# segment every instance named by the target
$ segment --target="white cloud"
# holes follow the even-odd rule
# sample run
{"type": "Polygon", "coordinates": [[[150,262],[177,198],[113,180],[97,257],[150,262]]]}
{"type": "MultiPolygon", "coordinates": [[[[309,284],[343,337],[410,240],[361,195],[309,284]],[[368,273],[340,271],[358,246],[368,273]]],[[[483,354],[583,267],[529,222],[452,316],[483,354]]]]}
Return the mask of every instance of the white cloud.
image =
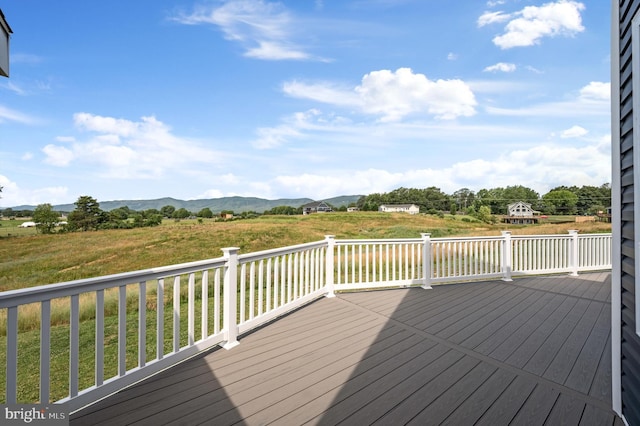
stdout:
{"type": "MultiPolygon", "coordinates": [[[[107,133],[124,136],[128,136],[136,132],[140,123],[135,123],[128,120],[99,116],[87,113],[76,113],[73,117],[75,126],[79,129],[102,133],[107,133]]],[[[144,117],[142,121],[146,121],[144,117]]]]}
{"type": "Polygon", "coordinates": [[[341,106],[358,106],[361,102],[358,95],[351,88],[341,87],[329,82],[307,83],[294,80],[283,84],[282,89],[285,94],[294,97],[308,99],[324,103],[341,106]]]}
{"type": "Polygon", "coordinates": [[[397,171],[369,168],[371,169],[333,170],[328,173],[317,174],[309,173],[281,175],[266,183],[267,188],[264,193],[278,193],[293,197],[302,196],[317,199],[329,198],[338,194],[366,194],[390,191],[401,186],[419,188],[434,185],[448,194],[464,187],[474,190],[504,187],[506,182],[519,183],[531,188],[542,194],[559,185],[592,185],[597,186],[611,181],[609,141],[604,138],[595,144],[578,147],[567,147],[554,144],[542,144],[534,148],[522,150],[515,150],[489,160],[479,159],[461,162],[439,168],[414,169],[397,171]],[[570,164],[566,158],[571,158],[570,164]]]}
{"type": "Polygon", "coordinates": [[[469,86],[460,79],[430,81],[424,74],[414,73],[410,68],[400,68],[395,71],[385,70],[373,71],[363,77],[360,85],[351,90],[336,87],[327,83],[319,83],[307,84],[295,81],[284,85],[283,90],[290,96],[314,100],[338,106],[348,106],[357,107],[362,112],[380,117],[381,122],[399,121],[411,114],[428,114],[440,119],[454,119],[458,117],[471,116],[476,113],[475,107],[477,103],[474,95],[469,86]]]}
{"type": "Polygon", "coordinates": [[[268,149],[275,148],[285,143],[289,138],[301,136],[301,133],[294,127],[288,124],[284,124],[276,127],[270,127],[260,128],[257,130],[258,138],[251,143],[256,149],[268,149]]]}
{"type": "Polygon", "coordinates": [[[495,72],[497,71],[510,73],[508,72],[514,72],[516,69],[516,65],[511,63],[508,63],[500,62],[493,65],[487,67],[482,71],[489,72],[495,72]]]}
{"type": "Polygon", "coordinates": [[[56,186],[37,188],[34,189],[21,187],[15,182],[10,180],[7,176],[0,175],[0,186],[3,187],[0,200],[0,205],[7,207],[26,205],[37,205],[45,202],[53,204],[65,203],[68,197],[68,188],[63,186],[56,186]]]}
{"type": "Polygon", "coordinates": [[[61,167],[68,166],[73,160],[75,156],[73,152],[69,149],[65,147],[61,146],[57,146],[52,144],[47,144],[42,150],[46,156],[44,161],[48,164],[61,167]]]}
{"type": "Polygon", "coordinates": [[[27,91],[25,90],[21,87],[13,82],[9,82],[5,84],[5,87],[10,91],[18,95],[22,96],[27,94],[27,91]]]}
{"type": "Polygon", "coordinates": [[[580,91],[580,98],[584,100],[601,101],[610,101],[611,91],[611,87],[610,83],[598,82],[590,82],[587,86],[583,87],[580,91]]]}
{"type": "Polygon", "coordinates": [[[0,123],[7,121],[17,122],[23,124],[35,124],[39,121],[36,118],[1,105],[0,106],[0,123]]]}
{"type": "Polygon", "coordinates": [[[78,129],[92,133],[88,139],[82,141],[69,136],[56,138],[65,145],[49,144],[43,148],[46,163],[63,167],[75,163],[91,165],[96,174],[111,178],[153,178],[162,176],[170,172],[188,174],[194,166],[205,164],[210,167],[220,163],[223,159],[222,154],[203,147],[200,143],[176,136],[172,133],[170,128],[153,117],[144,117],[138,122],[110,117],[99,116],[87,113],[76,113],[73,118],[78,129]]]}
{"type": "Polygon", "coordinates": [[[258,46],[248,49],[245,56],[265,60],[299,60],[308,59],[309,55],[304,52],[285,45],[285,44],[267,41],[258,41],[258,46]]]}
{"type": "Polygon", "coordinates": [[[447,54],[447,59],[451,61],[454,61],[458,59],[458,55],[452,52],[451,52],[447,54]]]}
{"type": "Polygon", "coordinates": [[[477,23],[479,27],[507,21],[503,34],[493,38],[494,44],[503,49],[539,44],[541,39],[545,37],[566,36],[572,36],[583,31],[581,13],[585,8],[584,4],[571,0],[559,0],[555,2],[546,3],[541,6],[527,6],[520,11],[512,14],[506,14],[502,12],[487,12],[480,16],[477,23]]]}
{"type": "Polygon", "coordinates": [[[225,194],[223,191],[216,189],[210,189],[193,198],[196,199],[210,199],[221,198],[225,196],[225,194]]]}
{"type": "Polygon", "coordinates": [[[477,23],[478,27],[482,27],[491,24],[504,22],[510,19],[510,15],[500,11],[496,12],[486,12],[479,17],[477,23]]]}
{"type": "Polygon", "coordinates": [[[577,126],[572,126],[571,128],[564,130],[561,134],[561,138],[576,138],[584,136],[588,134],[588,131],[582,127],[575,125],[577,126]]]}
{"type": "Polygon", "coordinates": [[[559,117],[598,116],[610,116],[610,93],[609,91],[610,83],[592,82],[586,86],[581,88],[577,97],[564,101],[540,104],[518,109],[511,109],[495,107],[486,107],[485,109],[488,113],[496,115],[513,116],[536,116],[559,117]]]}
{"type": "Polygon", "coordinates": [[[476,100],[469,86],[460,79],[431,81],[423,74],[414,74],[410,68],[401,68],[394,72],[387,70],[373,71],[363,77],[362,84],[355,89],[363,102],[363,110],[368,113],[382,116],[381,121],[397,121],[412,113],[427,112],[441,119],[452,119],[462,116],[470,116],[475,114],[476,100]]]}
{"type": "Polygon", "coordinates": [[[240,43],[245,49],[245,56],[265,60],[317,60],[292,41],[292,33],[296,27],[296,23],[291,15],[282,4],[260,0],[238,0],[236,1],[226,1],[220,6],[200,7],[190,15],[182,15],[175,18],[178,22],[189,25],[210,24],[218,26],[224,34],[226,39],[240,43]]]}

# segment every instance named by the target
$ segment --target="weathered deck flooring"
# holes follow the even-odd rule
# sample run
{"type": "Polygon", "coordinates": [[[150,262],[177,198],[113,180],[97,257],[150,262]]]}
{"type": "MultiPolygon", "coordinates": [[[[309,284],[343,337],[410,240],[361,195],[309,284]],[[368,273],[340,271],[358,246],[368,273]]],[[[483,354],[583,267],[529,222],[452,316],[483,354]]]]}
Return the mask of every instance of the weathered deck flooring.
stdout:
{"type": "Polygon", "coordinates": [[[215,349],[151,378],[73,415],[70,425],[173,424],[189,425],[264,424],[298,425],[306,423],[328,425],[404,424],[501,425],[511,424],[622,425],[610,408],[610,273],[593,273],[574,278],[566,276],[519,278],[510,283],[499,281],[440,286],[428,291],[419,288],[343,294],[334,299],[321,299],[243,338],[239,346],[231,350],[215,349]]]}

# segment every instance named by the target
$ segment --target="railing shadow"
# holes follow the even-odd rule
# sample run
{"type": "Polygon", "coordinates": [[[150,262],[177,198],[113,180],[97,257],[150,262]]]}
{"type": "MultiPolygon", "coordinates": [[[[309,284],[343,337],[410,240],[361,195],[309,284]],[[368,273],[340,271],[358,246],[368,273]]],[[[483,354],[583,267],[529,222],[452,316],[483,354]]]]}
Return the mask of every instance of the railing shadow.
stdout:
{"type": "Polygon", "coordinates": [[[154,426],[168,424],[197,424],[202,423],[212,416],[224,416],[228,423],[241,425],[245,424],[241,415],[229,397],[210,363],[208,356],[213,352],[225,350],[217,349],[197,355],[191,359],[119,392],[80,411],[70,417],[70,426],[95,425],[146,424],[154,426]]]}

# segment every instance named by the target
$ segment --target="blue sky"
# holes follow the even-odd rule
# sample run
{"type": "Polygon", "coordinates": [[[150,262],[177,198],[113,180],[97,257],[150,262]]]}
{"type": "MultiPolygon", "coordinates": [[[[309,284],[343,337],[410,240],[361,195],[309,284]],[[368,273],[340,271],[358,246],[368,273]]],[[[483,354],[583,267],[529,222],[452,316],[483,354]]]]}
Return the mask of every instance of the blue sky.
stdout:
{"type": "Polygon", "coordinates": [[[610,5],[607,1],[457,0],[454,4],[440,0],[293,0],[182,1],[152,0],[93,2],[82,0],[0,0],[0,7],[12,29],[10,78],[0,78],[0,206],[73,203],[82,194],[102,200],[170,198],[189,199],[250,196],[272,199],[307,197],[318,200],[335,196],[390,191],[399,187],[437,187],[447,193],[522,184],[543,194],[557,185],[599,185],[610,182],[610,5]]]}

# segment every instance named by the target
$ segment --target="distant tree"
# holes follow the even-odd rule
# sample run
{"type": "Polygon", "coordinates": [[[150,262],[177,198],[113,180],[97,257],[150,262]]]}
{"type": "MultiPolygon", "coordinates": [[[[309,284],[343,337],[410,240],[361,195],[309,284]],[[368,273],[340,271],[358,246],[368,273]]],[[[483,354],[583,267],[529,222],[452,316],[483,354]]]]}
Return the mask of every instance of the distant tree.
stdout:
{"type": "Polygon", "coordinates": [[[179,208],[181,209],[175,210],[172,214],[172,218],[179,219],[183,219],[187,218],[192,215],[191,214],[189,211],[184,208],[179,208]]]}
{"type": "Polygon", "coordinates": [[[169,218],[173,217],[173,214],[175,211],[176,210],[174,206],[170,205],[166,205],[166,206],[161,207],[160,211],[163,216],[167,218],[169,218]]]}
{"type": "Polygon", "coordinates": [[[114,219],[119,220],[125,220],[129,218],[130,213],[127,208],[120,207],[112,210],[109,212],[110,220],[114,219]]]}
{"type": "Polygon", "coordinates": [[[200,210],[197,215],[198,217],[207,218],[213,218],[213,213],[210,208],[207,207],[200,210]]]}
{"type": "Polygon", "coordinates": [[[266,215],[292,215],[301,214],[301,210],[291,206],[276,206],[271,209],[264,212],[263,214],[266,215]]]}
{"type": "Polygon", "coordinates": [[[545,212],[549,214],[570,215],[576,214],[577,210],[576,208],[578,200],[578,196],[569,190],[565,189],[556,189],[558,190],[553,190],[543,196],[542,200],[543,200],[545,212]]]}
{"type": "Polygon", "coordinates": [[[457,206],[456,202],[452,201],[450,204],[450,214],[452,215],[456,215],[457,211],[457,206]]]}
{"type": "Polygon", "coordinates": [[[240,215],[240,217],[244,219],[255,218],[260,216],[260,214],[254,211],[243,211],[240,215]]]}
{"type": "Polygon", "coordinates": [[[44,234],[52,234],[58,222],[60,217],[59,213],[55,212],[51,204],[46,203],[38,205],[34,211],[33,215],[33,219],[36,224],[36,229],[40,232],[44,234]]]}
{"type": "Polygon", "coordinates": [[[157,209],[148,209],[142,212],[142,216],[146,219],[147,219],[153,216],[160,215],[162,216],[162,213],[157,209]]]}
{"type": "Polygon", "coordinates": [[[453,199],[457,205],[457,209],[462,211],[466,210],[467,207],[472,205],[475,199],[475,193],[467,188],[463,188],[456,191],[451,195],[453,199]]]}
{"type": "Polygon", "coordinates": [[[493,218],[492,216],[490,207],[486,206],[481,206],[475,216],[477,219],[482,221],[486,223],[491,223],[493,222],[493,218]]]}
{"type": "Polygon", "coordinates": [[[152,214],[145,216],[143,226],[149,227],[152,226],[157,226],[161,224],[163,219],[163,215],[159,213],[157,214],[152,214]]]}
{"type": "Polygon", "coordinates": [[[100,208],[97,200],[89,196],[80,196],[74,204],[76,205],[76,209],[69,214],[68,219],[68,226],[71,231],[84,231],[95,230],[99,228],[101,224],[108,221],[108,216],[100,208]]]}

